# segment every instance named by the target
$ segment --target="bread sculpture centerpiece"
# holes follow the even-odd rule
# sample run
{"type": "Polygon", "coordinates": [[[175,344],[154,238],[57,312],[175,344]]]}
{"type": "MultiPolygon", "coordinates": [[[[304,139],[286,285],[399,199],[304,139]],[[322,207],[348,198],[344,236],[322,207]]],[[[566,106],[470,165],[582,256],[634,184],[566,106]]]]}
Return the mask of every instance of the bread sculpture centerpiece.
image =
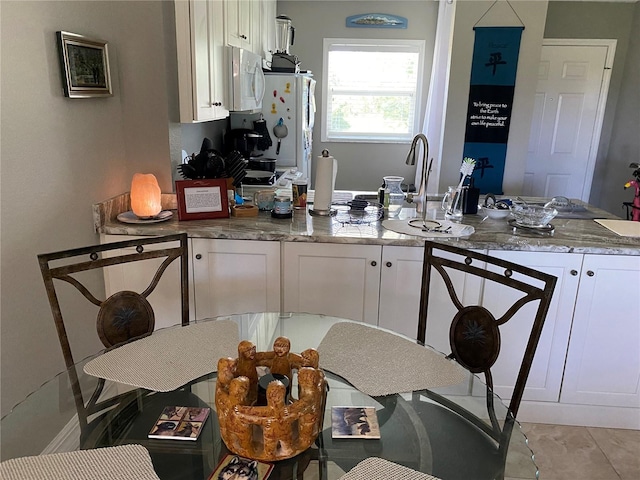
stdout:
{"type": "Polygon", "coordinates": [[[238,346],[238,358],[220,358],[218,362],[218,373],[216,387],[216,407],[222,439],[230,451],[238,455],[258,460],[271,461],[284,460],[295,456],[309,448],[316,439],[322,427],[327,385],[323,371],[318,368],[319,356],[315,349],[309,349],[298,354],[290,352],[290,340],[285,337],[278,337],[274,342],[273,351],[256,353],[256,348],[250,341],[241,341],[238,346]],[[298,396],[296,400],[288,391],[288,387],[293,384],[293,371],[297,371],[298,396]],[[259,379],[257,367],[268,367],[270,373],[259,379]],[[259,390],[262,386],[264,398],[259,402],[259,390]]]}

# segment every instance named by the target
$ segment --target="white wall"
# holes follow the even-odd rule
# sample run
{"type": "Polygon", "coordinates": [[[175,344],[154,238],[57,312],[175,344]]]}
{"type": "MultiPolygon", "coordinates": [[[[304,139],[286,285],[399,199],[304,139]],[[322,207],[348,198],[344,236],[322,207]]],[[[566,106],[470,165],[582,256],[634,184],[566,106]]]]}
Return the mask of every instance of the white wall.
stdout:
{"type": "MultiPolygon", "coordinates": [[[[98,243],[94,232],[91,205],[128,190],[132,174],[138,170],[156,174],[163,191],[172,191],[169,152],[169,127],[162,2],[114,1],[4,1],[0,2],[2,55],[1,62],[1,286],[1,410],[3,414],[47,379],[62,369],[63,361],[36,258],[36,254],[98,243]],[[95,99],[68,99],[63,96],[55,33],[59,29],[107,40],[109,44],[114,97],[95,99]]],[[[70,333],[72,340],[81,345],[75,356],[78,360],[100,348],[95,329],[95,309],[91,318],[85,310],[78,310],[79,314],[70,333]]]]}
{"type": "Polygon", "coordinates": [[[621,186],[632,178],[631,174],[634,169],[628,167],[631,162],[640,163],[640,36],[636,33],[640,31],[640,3],[636,3],[632,19],[631,32],[635,32],[630,38],[626,60],[624,65],[617,106],[613,120],[611,139],[604,163],[601,187],[597,197],[592,190],[592,196],[596,197],[600,207],[626,218],[624,211],[619,210],[622,202],[632,202],[634,194],[633,189],[622,190],[621,186]]]}

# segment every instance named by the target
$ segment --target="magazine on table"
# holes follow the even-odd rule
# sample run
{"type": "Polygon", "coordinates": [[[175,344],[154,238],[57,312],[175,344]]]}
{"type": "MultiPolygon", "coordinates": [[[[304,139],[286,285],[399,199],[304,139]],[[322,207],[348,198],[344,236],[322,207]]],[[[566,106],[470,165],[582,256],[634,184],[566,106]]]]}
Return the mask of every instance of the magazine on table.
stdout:
{"type": "Polygon", "coordinates": [[[332,409],[332,438],[351,438],[374,439],[380,439],[380,430],[376,412],[374,407],[340,406],[334,406],[332,409]]]}
{"type": "Polygon", "coordinates": [[[147,438],[158,439],[189,440],[196,441],[210,413],[210,408],[203,407],[168,406],[163,409],[161,414],[149,433],[147,438]]]}

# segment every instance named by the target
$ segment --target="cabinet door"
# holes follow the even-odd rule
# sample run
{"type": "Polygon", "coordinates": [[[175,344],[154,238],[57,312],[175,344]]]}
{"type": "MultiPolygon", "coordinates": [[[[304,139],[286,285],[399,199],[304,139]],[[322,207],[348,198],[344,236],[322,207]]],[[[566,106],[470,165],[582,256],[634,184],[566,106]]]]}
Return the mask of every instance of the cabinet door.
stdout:
{"type": "MultiPolygon", "coordinates": [[[[449,334],[451,323],[457,312],[456,308],[450,299],[445,283],[439,273],[432,271],[429,299],[429,306],[425,336],[425,343],[446,354],[451,353],[449,334]]],[[[456,291],[463,305],[479,305],[480,297],[482,282],[479,278],[456,271],[447,269],[456,291]]],[[[459,257],[447,252],[437,252],[444,257],[460,261],[459,257]]],[[[421,280],[415,287],[418,291],[417,295],[420,296],[421,280]]],[[[478,252],[485,253],[483,250],[478,252]]]]}
{"type": "Polygon", "coordinates": [[[640,317],[637,294],[640,283],[640,256],[585,255],[580,280],[566,365],[561,398],[561,402],[566,403],[628,407],[640,407],[640,317]]]}
{"type": "Polygon", "coordinates": [[[221,0],[175,1],[177,55],[180,113],[180,119],[182,123],[206,121],[224,118],[230,114],[226,108],[225,87],[225,63],[223,7],[221,0]]]}
{"type": "Polygon", "coordinates": [[[381,246],[368,245],[300,243],[291,242],[284,245],[284,311],[316,313],[356,320],[376,325],[378,321],[378,305],[380,274],[381,246]]]}
{"type": "Polygon", "coordinates": [[[413,339],[417,338],[417,330],[423,265],[424,247],[406,247],[384,246],[382,250],[382,258],[379,307],[379,326],[402,334],[413,339]]]}
{"type": "Polygon", "coordinates": [[[276,0],[262,0],[260,3],[260,20],[259,18],[260,33],[259,37],[260,41],[260,45],[256,52],[264,58],[267,62],[271,62],[272,58],[272,53],[275,52],[275,39],[276,35],[275,30],[275,21],[277,14],[277,4],[276,0]]]}
{"type": "MultiPolygon", "coordinates": [[[[558,279],[536,351],[524,393],[523,399],[555,402],[559,400],[564,365],[571,327],[571,322],[583,256],[579,254],[571,254],[536,252],[490,251],[491,256],[497,257],[553,275],[558,279]]],[[[501,353],[492,370],[495,391],[504,399],[509,399],[521,365],[537,307],[539,302],[531,302],[500,328],[501,336],[501,353]]],[[[483,305],[497,316],[502,315],[515,300],[523,295],[511,289],[499,286],[490,282],[486,282],[482,299],[483,305]]]]}
{"type": "MultiPolygon", "coordinates": [[[[181,282],[179,261],[175,260],[164,273],[155,290],[149,295],[148,299],[154,311],[156,330],[181,323],[182,316],[180,286],[181,282]]],[[[104,268],[105,291],[107,297],[118,291],[127,290],[134,291],[139,293],[146,289],[161,263],[164,259],[152,259],[128,264],[119,264],[104,268]]],[[[131,240],[143,237],[114,235],[101,235],[101,243],[110,243],[127,240],[131,240]]],[[[190,287],[190,320],[195,319],[192,290],[190,287]]],[[[135,248],[114,251],[113,256],[124,253],[129,250],[134,254],[135,248]]],[[[163,247],[157,246],[148,246],[157,249],[163,247]]]]}
{"type": "Polygon", "coordinates": [[[231,314],[253,312],[280,312],[280,247],[278,242],[245,241],[235,240],[221,240],[194,238],[192,244],[196,319],[200,319],[231,314]]]}
{"type": "MultiPolygon", "coordinates": [[[[253,44],[253,33],[252,29],[254,21],[253,12],[253,0],[224,0],[224,6],[225,32],[227,46],[228,45],[252,50],[253,44]]],[[[258,10],[260,5],[255,5],[258,10]]]]}

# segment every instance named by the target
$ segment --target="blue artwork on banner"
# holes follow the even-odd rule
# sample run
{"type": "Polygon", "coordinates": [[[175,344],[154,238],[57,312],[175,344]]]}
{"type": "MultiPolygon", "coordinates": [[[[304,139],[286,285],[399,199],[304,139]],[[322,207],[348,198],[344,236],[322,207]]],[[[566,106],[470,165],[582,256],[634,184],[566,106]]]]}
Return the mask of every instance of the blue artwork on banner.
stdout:
{"type": "Polygon", "coordinates": [[[472,176],[475,188],[479,188],[481,193],[489,193],[502,194],[502,183],[507,147],[507,143],[465,143],[463,153],[463,157],[470,157],[476,160],[476,164],[472,176]],[[500,172],[499,176],[495,172],[500,172]]]}
{"type": "Polygon", "coordinates": [[[520,45],[522,27],[477,27],[475,31],[475,40],[472,64],[471,85],[505,85],[514,86],[515,82],[520,45]]]}
{"type": "Polygon", "coordinates": [[[463,157],[470,157],[475,159],[477,163],[473,174],[474,184],[483,193],[503,194],[502,184],[504,173],[507,145],[512,109],[521,36],[523,27],[476,27],[475,32],[475,40],[472,61],[471,76],[463,157]]]}

